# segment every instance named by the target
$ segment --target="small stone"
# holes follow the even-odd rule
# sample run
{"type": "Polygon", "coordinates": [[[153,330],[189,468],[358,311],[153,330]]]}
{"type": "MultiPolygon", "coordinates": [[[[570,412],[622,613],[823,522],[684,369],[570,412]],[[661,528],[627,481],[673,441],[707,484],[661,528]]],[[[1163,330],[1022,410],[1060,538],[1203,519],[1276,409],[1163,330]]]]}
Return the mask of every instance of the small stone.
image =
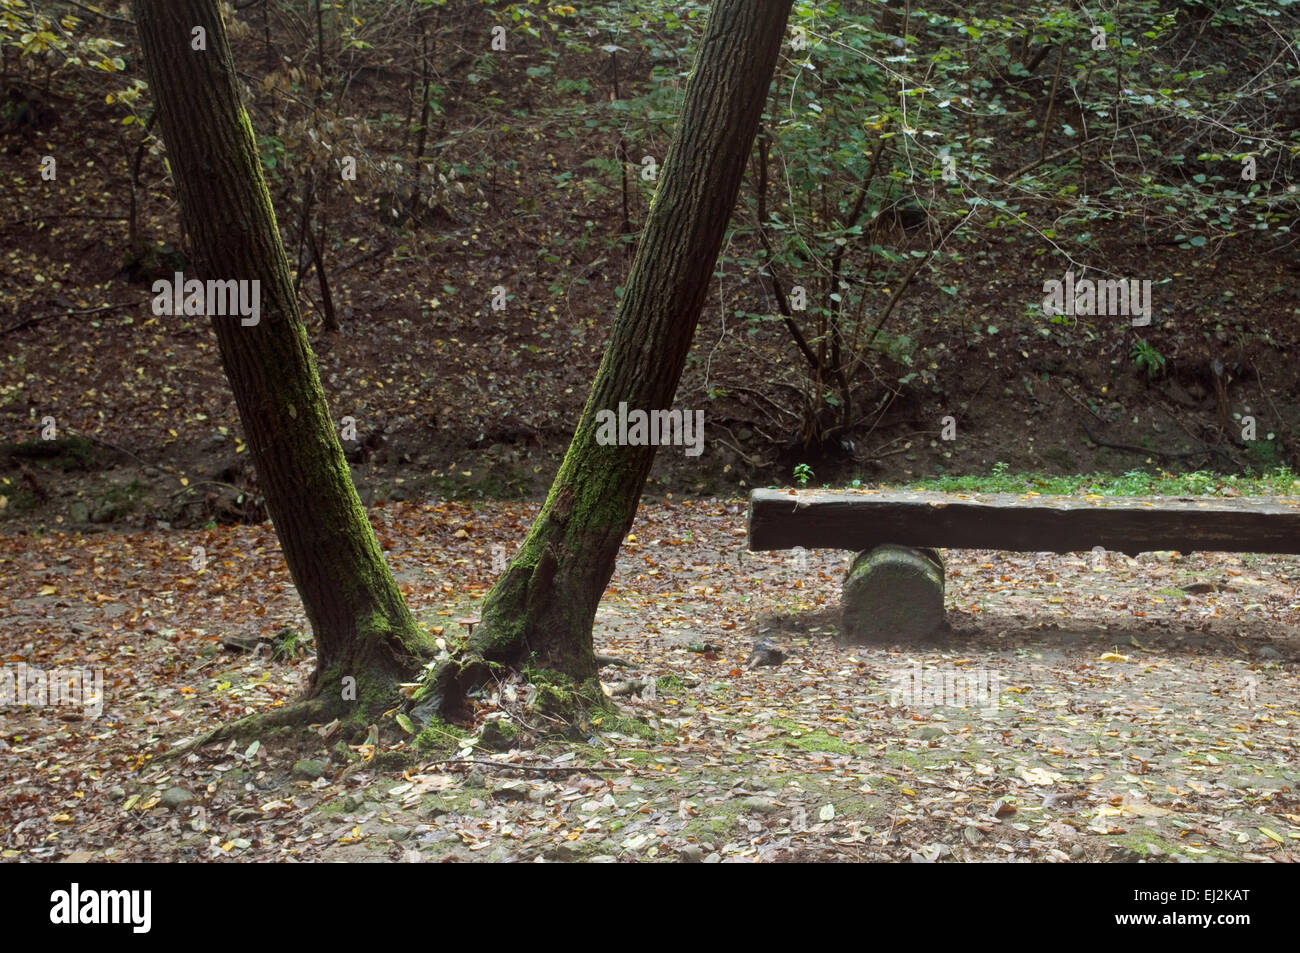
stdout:
{"type": "Polygon", "coordinates": [[[759,795],[743,798],[740,805],[748,812],[762,814],[773,814],[782,810],[781,806],[773,799],[759,795]]]}
{"type": "Polygon", "coordinates": [[[492,787],[491,796],[500,800],[523,800],[528,797],[529,787],[526,782],[518,780],[505,780],[492,787]]]}
{"type": "Polygon", "coordinates": [[[176,809],[192,803],[197,799],[189,790],[179,786],[171,786],[163,793],[159,802],[164,806],[172,809],[176,809]]]}
{"type": "Polygon", "coordinates": [[[703,863],[708,864],[713,864],[720,863],[722,858],[719,853],[713,852],[703,859],[703,863]]]}
{"type": "Polygon", "coordinates": [[[223,787],[228,785],[233,786],[241,786],[250,776],[249,772],[241,768],[235,768],[222,774],[219,782],[223,787]]]}
{"type": "Polygon", "coordinates": [[[1076,860],[1082,858],[1084,855],[1084,849],[1082,845],[1076,843],[1071,847],[1070,854],[1071,858],[1076,860]]]}
{"type": "Polygon", "coordinates": [[[561,862],[572,862],[578,860],[582,854],[582,848],[575,842],[565,841],[558,845],[553,852],[554,859],[561,862]]]}
{"type": "Polygon", "coordinates": [[[430,796],[422,803],[417,812],[418,816],[424,820],[430,820],[447,814],[451,812],[450,807],[443,801],[435,796],[430,796]]]}
{"type": "Polygon", "coordinates": [[[315,780],[323,776],[327,767],[325,762],[320,759],[303,759],[294,763],[292,771],[293,777],[300,779],[315,780]]]}

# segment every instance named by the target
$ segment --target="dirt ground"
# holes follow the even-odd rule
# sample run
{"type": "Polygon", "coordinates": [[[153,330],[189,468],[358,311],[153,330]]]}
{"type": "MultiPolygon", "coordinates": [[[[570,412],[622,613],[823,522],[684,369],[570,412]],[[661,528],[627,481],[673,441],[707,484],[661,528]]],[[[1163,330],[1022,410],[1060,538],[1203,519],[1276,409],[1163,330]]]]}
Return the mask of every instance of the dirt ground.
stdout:
{"type": "MultiPolygon", "coordinates": [[[[483,704],[450,760],[410,758],[408,734],[387,718],[365,746],[289,748],[271,739],[154,763],[168,747],[230,718],[290,701],[313,667],[310,645],[278,654],[225,647],[305,625],[269,524],[202,530],[43,536],[2,553],[0,656],[46,667],[101,667],[106,707],[93,721],[70,709],[6,710],[0,739],[0,849],[8,860],[494,860],[707,861],[866,860],[1141,861],[1295,860],[1300,846],[1300,679],[1300,560],[1290,557],[1155,554],[1058,556],[949,551],[947,600],[953,632],[940,643],[844,647],[834,642],[843,553],[747,553],[741,501],[686,501],[644,505],[597,620],[597,649],[628,662],[602,673],[629,718],[591,724],[583,742],[531,735],[526,747],[495,753],[479,744],[486,720],[518,717],[528,688],[504,682],[483,704]],[[936,706],[900,691],[916,668],[997,687],[979,707],[936,706]],[[786,651],[780,666],[749,668],[745,659],[759,637],[786,651]],[[204,547],[208,566],[194,570],[194,547],[204,547]]],[[[446,637],[491,582],[497,545],[514,549],[535,509],[529,504],[394,503],[370,511],[389,559],[419,618],[446,637]]]]}

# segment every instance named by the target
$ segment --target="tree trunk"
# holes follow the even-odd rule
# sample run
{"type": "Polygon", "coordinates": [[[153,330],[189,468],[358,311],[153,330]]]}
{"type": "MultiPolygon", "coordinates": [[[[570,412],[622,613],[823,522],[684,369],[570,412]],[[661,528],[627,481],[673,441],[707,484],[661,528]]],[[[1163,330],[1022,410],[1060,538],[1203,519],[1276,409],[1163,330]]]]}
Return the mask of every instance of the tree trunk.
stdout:
{"type": "Polygon", "coordinates": [[[858,554],[846,576],[842,597],[841,641],[854,644],[906,642],[932,637],[945,629],[944,586],[944,563],[935,549],[917,549],[887,544],[858,554]]]}
{"type": "Polygon", "coordinates": [[[668,152],[601,365],[573,439],[548,496],[523,546],[485,600],[481,621],[460,664],[444,666],[422,695],[429,705],[453,711],[465,690],[484,677],[484,661],[556,671],[580,684],[597,674],[591,633],[598,602],[612,574],[620,544],[629,529],[657,448],[599,444],[595,415],[625,402],[630,409],[667,410],[673,399],[705,300],[759,121],[783,36],[792,0],[716,0],[686,89],[679,127],[668,152]]]}
{"type": "Polygon", "coordinates": [[[182,222],[190,238],[199,279],[260,281],[260,321],[246,327],[239,316],[212,317],[222,360],[285,559],[315,635],[319,663],[308,692],[332,711],[367,719],[395,701],[397,682],[413,679],[431,648],[429,637],[418,628],[387,567],[347,468],[304,328],[248,116],[243,107],[225,31],[215,0],[135,0],[134,10],[169,161],[180,199],[182,222]],[[206,30],[206,52],[191,49],[194,28],[206,30]]]}

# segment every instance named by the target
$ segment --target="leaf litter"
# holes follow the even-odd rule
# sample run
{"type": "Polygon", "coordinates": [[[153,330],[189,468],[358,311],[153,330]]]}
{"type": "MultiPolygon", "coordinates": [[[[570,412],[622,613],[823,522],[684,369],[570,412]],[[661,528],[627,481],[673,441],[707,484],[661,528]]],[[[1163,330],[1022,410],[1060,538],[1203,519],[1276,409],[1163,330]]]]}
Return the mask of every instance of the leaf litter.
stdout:
{"type": "MultiPolygon", "coordinates": [[[[844,552],[747,553],[743,501],[667,501],[643,504],[596,619],[596,650],[623,663],[601,673],[626,718],[594,719],[583,743],[540,737],[528,747],[493,753],[480,743],[489,720],[510,717],[528,686],[511,679],[483,700],[454,757],[385,768],[387,754],[410,752],[408,727],[385,720],[348,763],[262,741],[157,763],[156,755],[199,731],[292,701],[314,667],[310,651],[233,651],[231,644],[277,647],[306,624],[270,525],[11,539],[0,557],[0,652],[7,663],[103,669],[105,708],[98,719],[60,708],[7,708],[0,733],[0,851],[10,860],[787,861],[1295,861],[1300,844],[1299,763],[1300,560],[1291,557],[1156,553],[1138,557],[949,551],[947,597],[952,633],[933,643],[849,647],[834,642],[844,552]],[[898,687],[914,672],[996,675],[996,706],[907,704],[898,687]],[[759,641],[780,651],[775,665],[746,666],[759,641]],[[196,545],[210,555],[202,571],[190,559],[196,545]]],[[[415,614],[440,638],[456,637],[493,581],[493,558],[518,546],[537,507],[531,504],[430,502],[376,506],[369,513],[390,564],[415,614]]]]}

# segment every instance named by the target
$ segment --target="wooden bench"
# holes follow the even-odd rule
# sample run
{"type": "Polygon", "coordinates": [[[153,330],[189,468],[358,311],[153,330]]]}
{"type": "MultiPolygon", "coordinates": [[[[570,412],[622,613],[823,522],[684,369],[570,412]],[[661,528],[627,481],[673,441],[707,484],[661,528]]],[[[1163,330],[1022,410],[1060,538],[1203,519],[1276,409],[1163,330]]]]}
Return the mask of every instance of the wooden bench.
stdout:
{"type": "Polygon", "coordinates": [[[857,553],[844,584],[842,638],[862,642],[923,637],[944,628],[943,565],[939,547],[1034,552],[1085,552],[1099,548],[1130,554],[1166,550],[1300,554],[1300,499],[1211,499],[944,493],[918,491],[757,489],[751,492],[748,516],[748,548],[754,552],[795,548],[846,549],[857,553]]]}

